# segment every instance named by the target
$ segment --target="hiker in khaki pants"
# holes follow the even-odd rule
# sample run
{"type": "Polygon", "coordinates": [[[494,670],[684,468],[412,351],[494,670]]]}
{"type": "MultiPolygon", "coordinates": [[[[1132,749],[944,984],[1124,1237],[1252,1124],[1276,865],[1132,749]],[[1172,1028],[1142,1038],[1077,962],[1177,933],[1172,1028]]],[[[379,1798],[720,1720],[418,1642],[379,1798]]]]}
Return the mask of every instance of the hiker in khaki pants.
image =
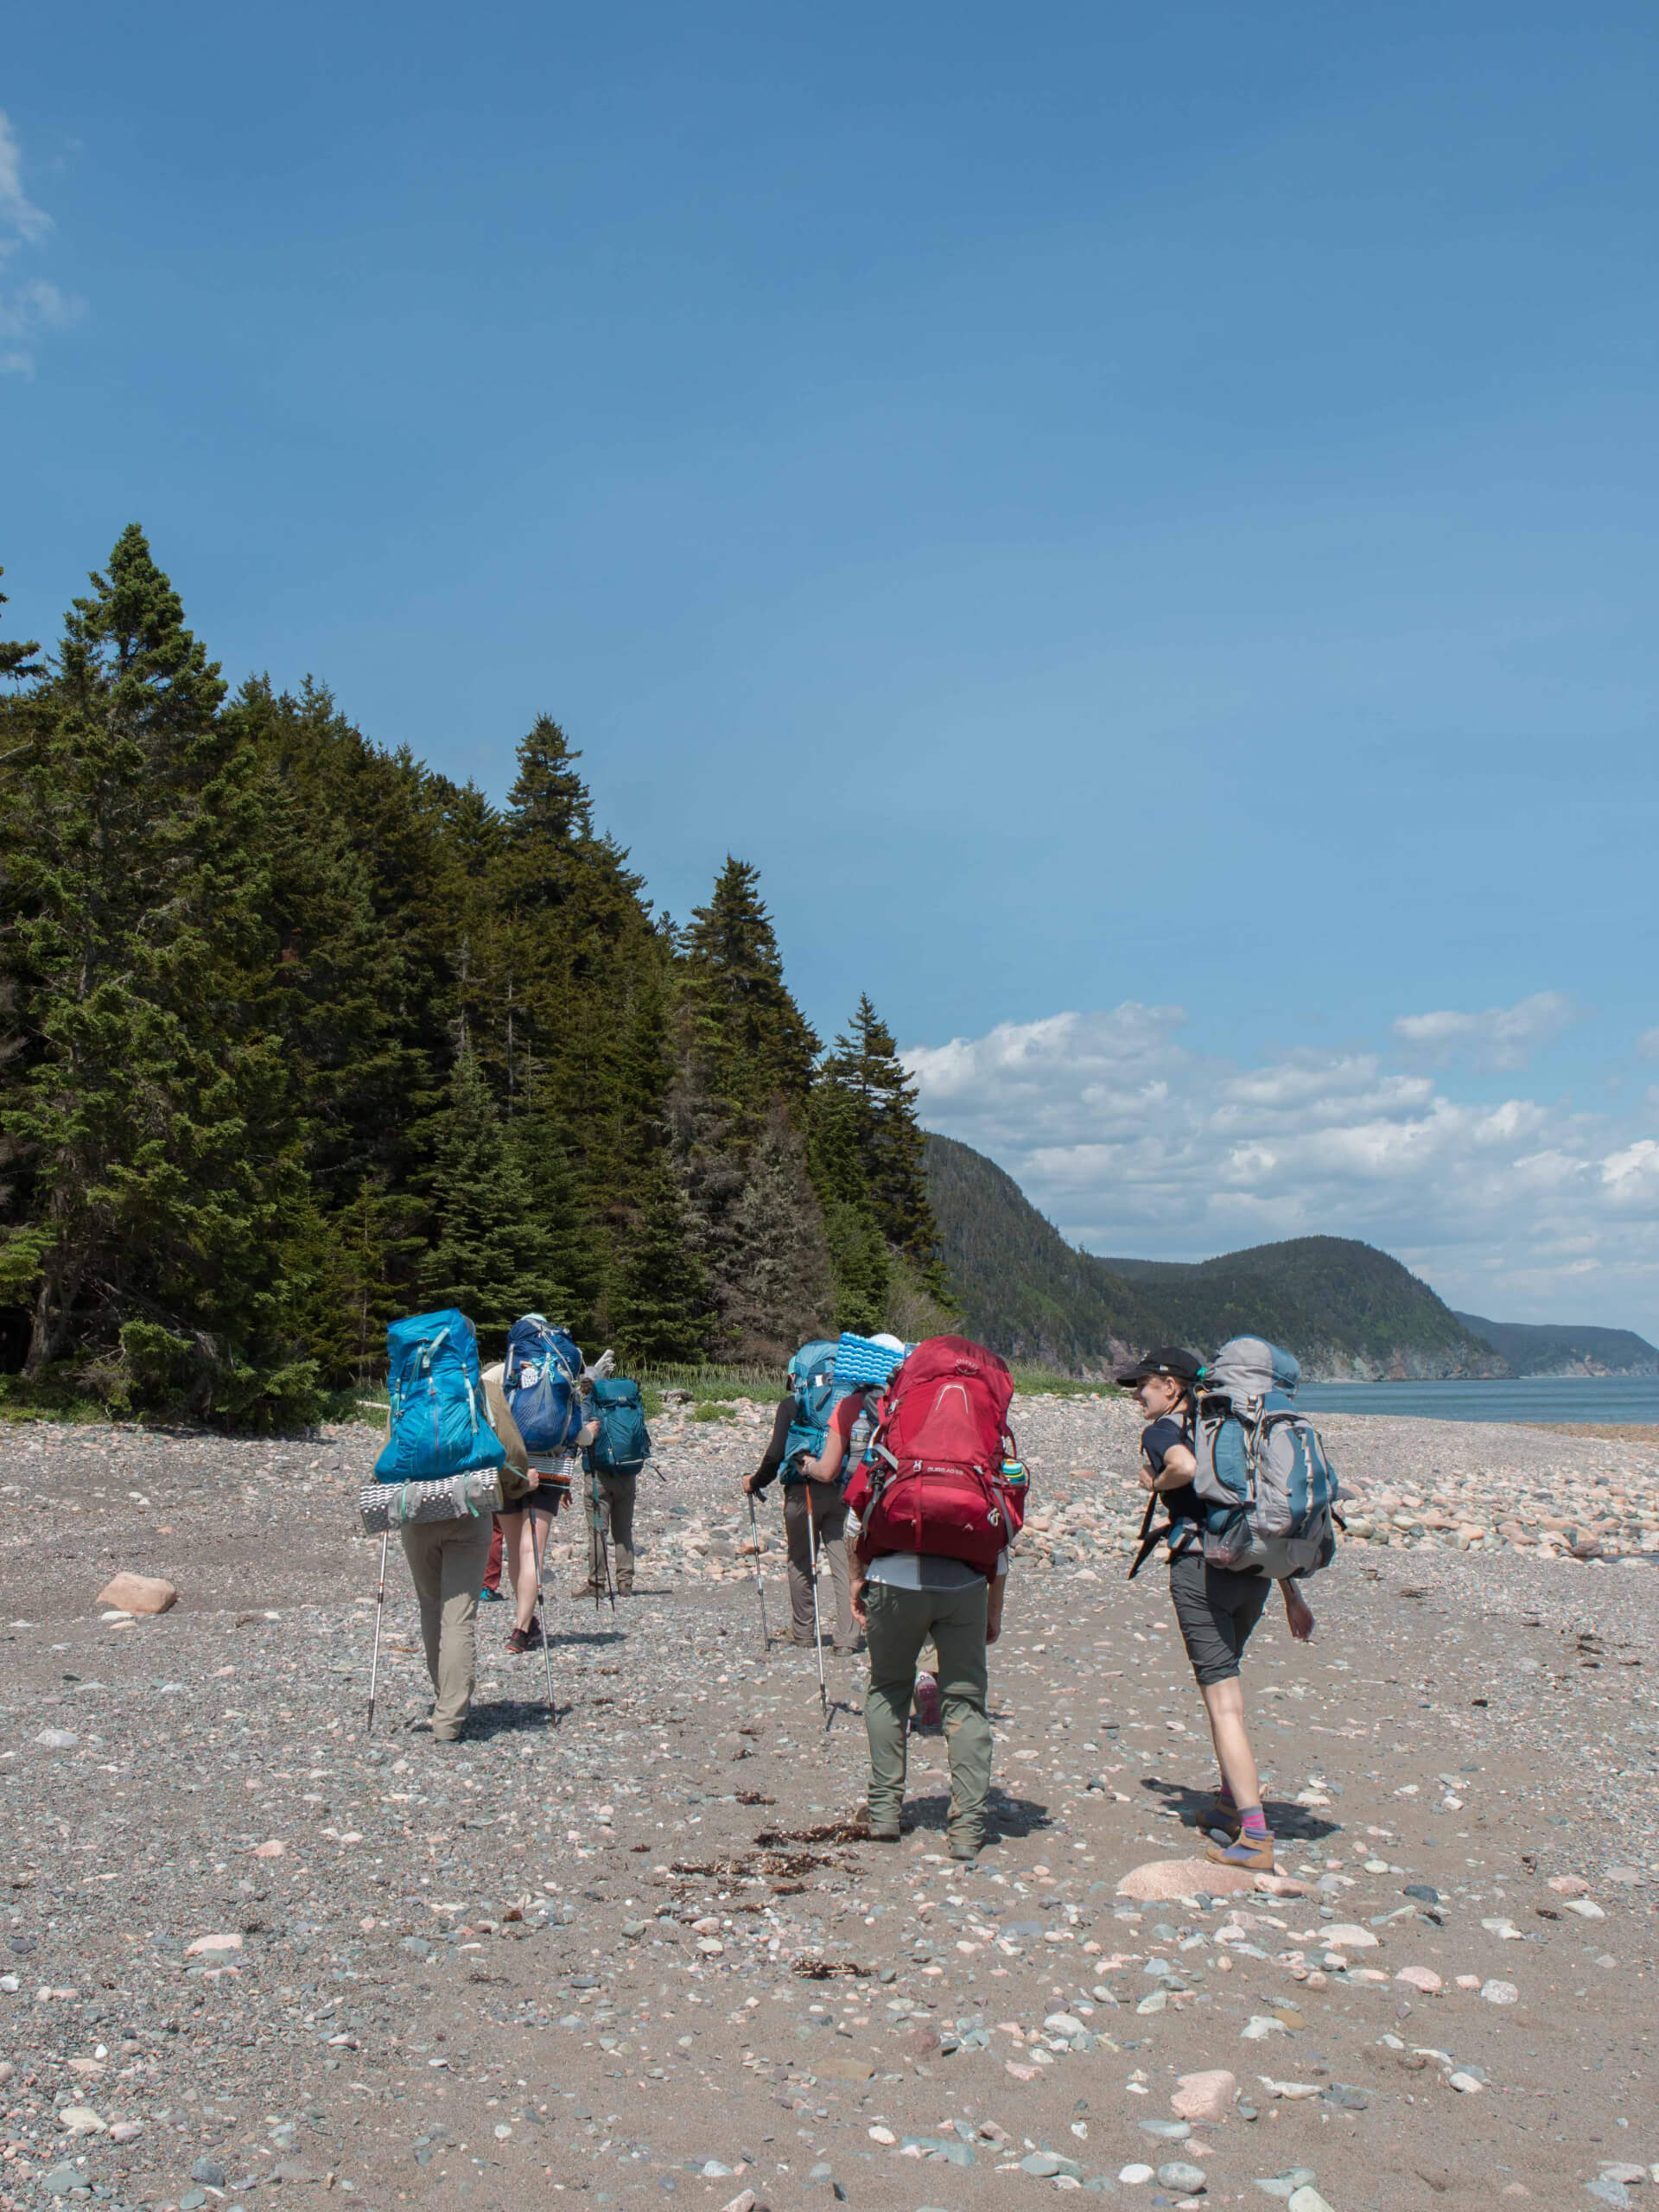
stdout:
{"type": "Polygon", "coordinates": [[[493,1535],[493,1517],[484,1513],[475,1517],[405,1525],[400,1538],[418,1598],[426,1664],[435,1693],[431,1729],[435,1742],[457,1741],[469,1710],[475,1681],[474,1621],[493,1535]]]}
{"type": "MultiPolygon", "coordinates": [[[[459,1739],[470,1709],[476,1675],[474,1623],[493,1534],[493,1516],[404,1525],[400,1538],[418,1599],[425,1659],[435,1694],[431,1735],[435,1742],[452,1743],[459,1739]]],[[[504,1401],[499,1366],[484,1373],[489,1420],[508,1455],[499,1476],[504,1501],[512,1506],[531,1490],[528,1461],[522,1438],[504,1401]]]]}

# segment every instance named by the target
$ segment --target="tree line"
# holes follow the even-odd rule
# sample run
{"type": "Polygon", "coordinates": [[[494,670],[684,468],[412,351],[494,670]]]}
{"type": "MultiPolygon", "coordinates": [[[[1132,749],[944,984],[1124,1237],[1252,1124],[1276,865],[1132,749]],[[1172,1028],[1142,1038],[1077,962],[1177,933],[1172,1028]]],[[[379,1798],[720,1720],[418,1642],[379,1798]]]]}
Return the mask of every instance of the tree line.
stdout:
{"type": "Polygon", "coordinates": [[[0,1335],[25,1392],[92,1394],[116,1410],[156,1407],[241,1427],[294,1424],[376,1371],[387,1319],[422,1306],[461,1306],[495,1351],[518,1313],[537,1309],[639,1363],[780,1359],[806,1336],[847,1327],[926,1333],[949,1312],[912,1085],[868,996],[827,1050],[793,1000],[754,867],[732,857],[683,926],[655,910],[625,848],[596,823],[578,752],[545,715],[523,737],[504,804],[364,738],[320,683],[290,693],[254,677],[232,695],[135,524],[69,611],[55,654],[20,640],[0,649],[0,1335]]]}

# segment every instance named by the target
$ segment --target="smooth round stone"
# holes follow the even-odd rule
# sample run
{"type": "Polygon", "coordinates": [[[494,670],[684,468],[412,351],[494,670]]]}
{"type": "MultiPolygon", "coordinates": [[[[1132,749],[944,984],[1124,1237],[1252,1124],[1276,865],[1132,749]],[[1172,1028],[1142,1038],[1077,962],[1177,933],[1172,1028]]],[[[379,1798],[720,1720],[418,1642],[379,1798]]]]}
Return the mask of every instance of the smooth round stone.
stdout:
{"type": "Polygon", "coordinates": [[[1150,2165],[1139,2162],[1131,2162],[1120,2170],[1117,2178],[1120,2183],[1129,2185],[1136,2185],[1149,2182],[1154,2177],[1154,2170],[1150,2165]]]}
{"type": "Polygon", "coordinates": [[[1186,2161],[1173,2161],[1160,2166],[1157,2171],[1156,2177],[1160,2185],[1188,2193],[1204,2187],[1205,2177],[1204,2170],[1186,2161]]]}

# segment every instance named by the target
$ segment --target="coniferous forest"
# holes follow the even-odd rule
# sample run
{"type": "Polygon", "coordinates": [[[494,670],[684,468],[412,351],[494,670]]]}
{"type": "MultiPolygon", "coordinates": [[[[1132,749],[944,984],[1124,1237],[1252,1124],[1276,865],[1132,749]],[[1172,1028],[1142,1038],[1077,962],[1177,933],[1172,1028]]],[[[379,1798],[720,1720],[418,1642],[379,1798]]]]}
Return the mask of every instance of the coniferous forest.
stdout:
{"type": "Polygon", "coordinates": [[[683,926],[655,911],[623,845],[594,817],[578,752],[544,715],[518,741],[516,777],[502,804],[365,739],[320,683],[288,694],[257,677],[232,692],[135,524],[67,613],[58,645],[0,645],[0,887],[4,999],[0,1058],[0,1339],[17,1389],[248,1427],[290,1426],[377,1374],[388,1319],[452,1303],[472,1316],[488,1357],[518,1313],[537,1309],[635,1363],[779,1360],[810,1333],[889,1326],[912,1338],[943,1324],[948,1306],[913,1101],[891,1035],[866,997],[827,1049],[791,998],[755,868],[731,857],[683,926]]]}

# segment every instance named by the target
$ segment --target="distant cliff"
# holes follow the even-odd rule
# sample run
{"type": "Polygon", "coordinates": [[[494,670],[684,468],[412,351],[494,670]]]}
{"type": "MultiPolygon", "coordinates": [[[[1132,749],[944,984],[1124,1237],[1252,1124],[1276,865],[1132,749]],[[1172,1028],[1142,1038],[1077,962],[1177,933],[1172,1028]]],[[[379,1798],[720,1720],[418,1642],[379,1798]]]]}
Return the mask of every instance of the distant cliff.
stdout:
{"type": "Polygon", "coordinates": [[[1511,1370],[1505,1356],[1398,1262],[1357,1240],[1314,1236],[1263,1245],[1194,1264],[1096,1256],[1072,1249],[996,1164],[955,1141],[931,1135],[927,1141],[928,1185],[950,1286],[969,1331],[1007,1356],[1046,1361],[1075,1371],[1100,1371],[1120,1357],[1160,1342],[1180,1342],[1207,1353],[1233,1333],[1261,1333],[1295,1352],[1309,1379],[1432,1379],[1506,1376],[1511,1370]]]}
{"type": "Polygon", "coordinates": [[[1659,1350],[1633,1332],[1603,1327],[1499,1323],[1460,1312],[1457,1320],[1498,1349],[1519,1376],[1659,1375],[1659,1350]]]}

